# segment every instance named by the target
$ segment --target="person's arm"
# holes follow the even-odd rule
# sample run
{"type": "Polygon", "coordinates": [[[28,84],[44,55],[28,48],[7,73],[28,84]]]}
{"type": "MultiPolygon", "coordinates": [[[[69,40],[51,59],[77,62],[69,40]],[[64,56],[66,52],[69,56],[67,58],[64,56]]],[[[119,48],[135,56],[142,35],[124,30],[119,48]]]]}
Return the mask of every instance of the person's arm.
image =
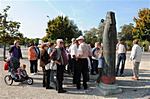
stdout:
{"type": "Polygon", "coordinates": [[[19,54],[21,59],[23,59],[21,49],[19,46],[19,54]]]}
{"type": "Polygon", "coordinates": [[[11,46],[9,50],[10,55],[13,51],[14,49],[14,46],[11,46]]]}
{"type": "Polygon", "coordinates": [[[131,52],[130,59],[133,60],[135,59],[136,53],[136,48],[137,47],[133,46],[131,52]]]}
{"type": "Polygon", "coordinates": [[[53,49],[50,55],[50,58],[57,64],[61,65],[61,64],[57,58],[57,53],[58,55],[57,50],[58,49],[53,49]]]}

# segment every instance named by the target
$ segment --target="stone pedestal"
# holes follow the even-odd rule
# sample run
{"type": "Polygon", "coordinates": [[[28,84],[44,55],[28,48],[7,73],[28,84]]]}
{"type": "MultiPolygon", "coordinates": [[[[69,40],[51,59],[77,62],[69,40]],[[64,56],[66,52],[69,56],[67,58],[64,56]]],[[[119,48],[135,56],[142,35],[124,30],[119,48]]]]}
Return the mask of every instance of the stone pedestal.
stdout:
{"type": "Polygon", "coordinates": [[[120,89],[116,84],[109,85],[111,84],[105,84],[101,82],[101,84],[100,82],[96,88],[101,94],[105,96],[115,94],[121,93],[122,91],[121,87],[120,89]]]}

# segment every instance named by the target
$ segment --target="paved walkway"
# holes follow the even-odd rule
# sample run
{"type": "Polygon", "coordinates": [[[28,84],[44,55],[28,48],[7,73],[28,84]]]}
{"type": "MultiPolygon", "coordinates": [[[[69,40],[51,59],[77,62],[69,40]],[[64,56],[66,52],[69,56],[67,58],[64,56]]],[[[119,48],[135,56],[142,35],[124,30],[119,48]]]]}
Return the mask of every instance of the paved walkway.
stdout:
{"type": "MultiPolygon", "coordinates": [[[[148,53],[149,54],[144,54],[141,64],[140,69],[140,80],[138,81],[134,81],[131,79],[132,75],[132,70],[131,72],[132,65],[131,67],[131,62],[127,58],[125,73],[125,77],[117,77],[116,83],[117,83],[119,87],[123,89],[123,92],[119,94],[107,96],[103,96],[95,90],[95,86],[96,86],[95,80],[97,76],[91,76],[91,78],[89,84],[90,88],[87,90],[82,90],[84,89],[78,90],[77,91],[74,85],[72,85],[72,77],[67,75],[66,73],[65,77],[64,84],[65,89],[69,92],[63,94],[59,94],[54,90],[46,90],[46,89],[42,87],[42,72],[39,73],[39,75],[32,76],[34,79],[34,84],[32,85],[28,85],[24,83],[20,83],[14,82],[12,86],[8,86],[5,84],[3,79],[7,72],[3,70],[3,63],[4,62],[0,61],[0,85],[0,99],[96,99],[111,98],[115,98],[124,99],[122,98],[129,99],[137,98],[144,99],[150,99],[150,61],[148,61],[150,58],[150,54],[148,53]]],[[[27,70],[29,74],[29,64],[28,60],[25,59],[20,61],[23,63],[27,64],[27,70]]]]}

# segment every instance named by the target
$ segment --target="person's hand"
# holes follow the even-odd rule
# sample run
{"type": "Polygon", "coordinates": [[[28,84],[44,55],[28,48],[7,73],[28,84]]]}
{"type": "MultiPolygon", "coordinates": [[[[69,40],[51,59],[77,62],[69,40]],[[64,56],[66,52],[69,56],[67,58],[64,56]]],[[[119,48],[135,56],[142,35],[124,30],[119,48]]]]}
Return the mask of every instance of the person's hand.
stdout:
{"type": "Polygon", "coordinates": [[[22,56],[20,59],[24,59],[22,56]]]}
{"type": "Polygon", "coordinates": [[[56,64],[61,65],[61,63],[57,61],[55,61],[56,64]]]}
{"type": "Polygon", "coordinates": [[[131,62],[133,59],[132,57],[129,58],[131,62]]]}

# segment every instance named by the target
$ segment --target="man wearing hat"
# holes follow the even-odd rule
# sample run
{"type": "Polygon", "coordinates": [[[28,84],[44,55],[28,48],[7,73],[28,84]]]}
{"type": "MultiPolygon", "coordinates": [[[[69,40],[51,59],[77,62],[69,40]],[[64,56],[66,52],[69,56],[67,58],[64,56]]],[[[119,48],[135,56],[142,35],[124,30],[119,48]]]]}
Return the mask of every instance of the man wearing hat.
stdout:
{"type": "Polygon", "coordinates": [[[77,39],[77,40],[79,44],[78,50],[77,53],[77,72],[76,77],[77,75],[76,83],[77,87],[76,85],[77,89],[81,89],[81,73],[83,77],[83,85],[84,89],[87,89],[88,88],[87,83],[87,82],[89,79],[89,75],[88,71],[89,73],[88,64],[88,59],[87,59],[90,55],[90,51],[88,46],[84,41],[84,37],[83,36],[79,36],[77,39]]]}

